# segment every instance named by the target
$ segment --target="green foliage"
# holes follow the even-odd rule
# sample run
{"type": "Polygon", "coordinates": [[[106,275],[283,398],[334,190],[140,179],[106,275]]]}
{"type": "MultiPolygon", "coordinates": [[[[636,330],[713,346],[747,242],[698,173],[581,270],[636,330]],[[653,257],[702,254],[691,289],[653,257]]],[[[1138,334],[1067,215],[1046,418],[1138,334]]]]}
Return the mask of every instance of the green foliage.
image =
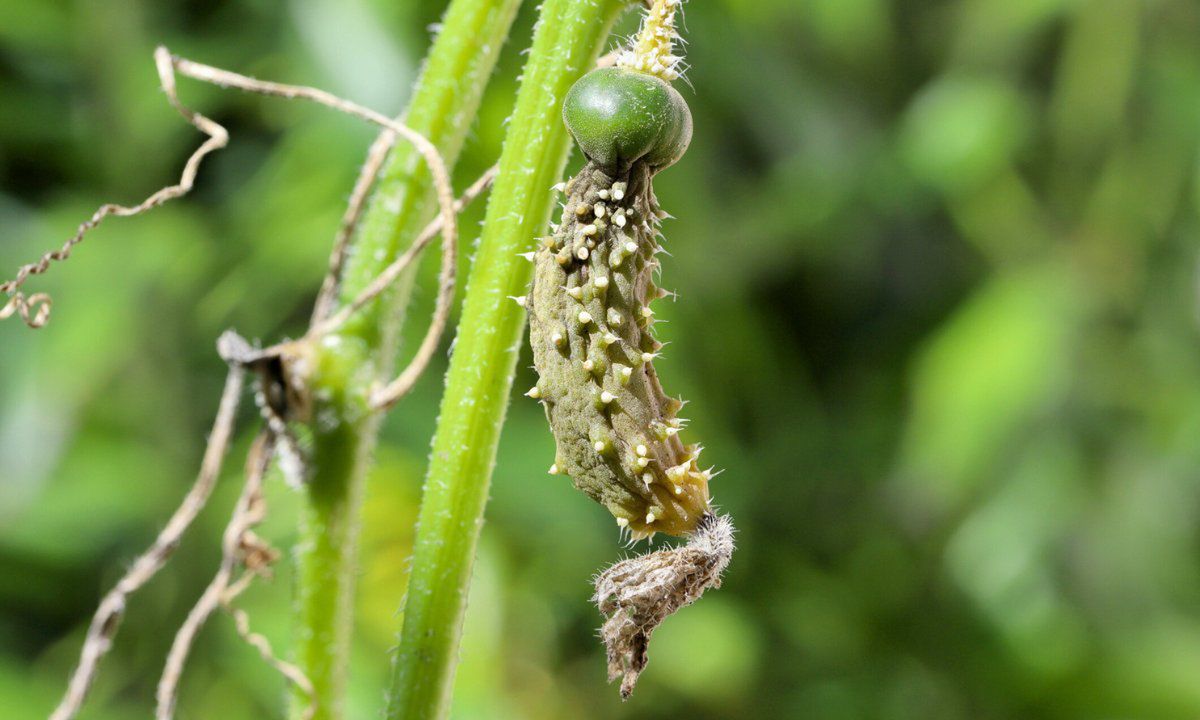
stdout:
{"type": "MultiPolygon", "coordinates": [[[[502,434],[466,619],[453,717],[492,720],[756,717],[1087,720],[1100,717],[1195,718],[1200,711],[1200,547],[1195,530],[1200,494],[1200,357],[1194,313],[1200,132],[1200,9],[1190,0],[705,1],[687,4],[688,82],[678,84],[696,119],[690,151],[654,188],[666,209],[662,283],[681,297],[656,307],[666,348],[657,365],[693,421],[685,436],[727,471],[711,482],[716,502],[738,518],[740,547],[723,587],[662,625],[636,696],[623,707],[606,684],[587,578],[619,554],[611,517],[546,470],[555,452],[540,407],[516,396],[502,434]]],[[[344,202],[373,130],[322,110],[181,83],[182,96],[231,125],[232,145],[201,173],[197,195],[138,219],[113,221],[34,287],[56,294],[55,316],[43,331],[0,322],[0,715],[17,720],[44,718],[60,693],[97,597],[154,534],[191,481],[224,374],[212,342],[227,325],[267,341],[302,332],[344,202]]],[[[150,53],[159,41],[189,56],[263,77],[323,86],[383,111],[398,112],[446,2],[345,1],[314,31],[315,3],[0,2],[0,270],[7,272],[64,239],[100,201],[136,199],[172,179],[198,139],[157,92],[150,53]],[[346,42],[330,55],[313,38],[339,35],[351,14],[369,17],[384,45],[346,42]]],[[[373,717],[383,692],[445,365],[444,357],[384,426],[377,469],[369,474],[348,700],[350,717],[373,717]]],[[[171,633],[216,567],[218,536],[237,492],[230,474],[168,570],[131,603],[130,615],[83,718],[145,718],[171,633]]],[[[182,687],[181,717],[278,718],[284,683],[217,616],[205,631],[182,687]]],[[[457,164],[458,189],[497,159],[535,13],[526,2],[457,164]]],[[[286,653],[295,630],[292,562],[244,599],[253,624],[286,653]]],[[[295,541],[301,498],[272,477],[265,536],[284,548],[295,541]]],[[[419,273],[409,317],[423,319],[432,302],[433,262],[419,273]]],[[[519,356],[517,388],[537,380],[519,356]]],[[[401,335],[409,342],[425,329],[414,319],[401,335]]],[[[479,207],[463,218],[464,234],[483,216],[479,207]]]]}

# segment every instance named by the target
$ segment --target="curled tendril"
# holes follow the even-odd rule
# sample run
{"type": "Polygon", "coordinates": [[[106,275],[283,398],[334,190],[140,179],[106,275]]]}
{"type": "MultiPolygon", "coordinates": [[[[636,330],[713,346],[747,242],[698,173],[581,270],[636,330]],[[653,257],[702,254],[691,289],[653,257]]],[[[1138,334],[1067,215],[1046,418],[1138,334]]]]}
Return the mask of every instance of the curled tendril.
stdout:
{"type": "MultiPolygon", "coordinates": [[[[0,307],[0,320],[6,319],[15,314],[20,316],[27,326],[34,329],[41,328],[48,322],[52,305],[52,298],[46,293],[37,293],[28,296],[16,290],[10,297],[4,305],[0,307]]],[[[6,286],[12,283],[5,283],[6,286]]]]}

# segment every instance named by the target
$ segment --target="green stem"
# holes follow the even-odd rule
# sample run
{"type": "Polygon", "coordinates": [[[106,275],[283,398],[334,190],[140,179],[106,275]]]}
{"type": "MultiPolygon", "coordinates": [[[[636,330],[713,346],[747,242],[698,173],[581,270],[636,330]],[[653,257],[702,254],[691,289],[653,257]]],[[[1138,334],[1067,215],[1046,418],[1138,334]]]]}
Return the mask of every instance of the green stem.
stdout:
{"type": "MultiPolygon", "coordinates": [[[[348,668],[359,507],[377,436],[379,414],[367,411],[367,392],[373,381],[389,379],[395,363],[396,337],[411,290],[411,272],[379,299],[364,309],[314,350],[311,384],[314,399],[312,463],[299,546],[297,662],[315,687],[316,720],[338,720],[344,716],[343,699],[348,668]]],[[[453,0],[415,88],[404,122],[437,146],[449,168],[454,165],[521,0],[453,0]]],[[[340,304],[354,297],[397,256],[403,242],[411,241],[432,215],[436,204],[427,167],[412,146],[400,141],[391,154],[355,236],[340,287],[340,304]]],[[[308,700],[299,692],[294,697],[292,717],[300,716],[308,700]]]]}
{"type": "Polygon", "coordinates": [[[562,175],[569,140],[560,115],[563,96],[573,83],[593,65],[625,0],[545,0],[500,160],[500,171],[489,201],[482,237],[470,276],[426,480],[387,717],[391,720],[412,720],[445,717],[447,713],[470,577],[500,431],[504,419],[525,318],[523,310],[505,297],[525,295],[532,267],[517,254],[531,248],[535,237],[546,229],[554,199],[551,187],[562,175]]]}

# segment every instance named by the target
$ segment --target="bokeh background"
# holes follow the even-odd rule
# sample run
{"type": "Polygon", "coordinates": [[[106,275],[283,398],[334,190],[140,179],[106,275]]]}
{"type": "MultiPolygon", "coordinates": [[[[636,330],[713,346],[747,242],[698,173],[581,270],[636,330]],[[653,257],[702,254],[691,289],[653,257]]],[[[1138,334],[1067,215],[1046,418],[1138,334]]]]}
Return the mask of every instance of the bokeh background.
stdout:
{"type": "MultiPolygon", "coordinates": [[[[588,578],[622,553],[609,515],[546,472],[553,450],[540,408],[517,394],[502,441],[472,592],[454,711],[456,718],[1193,719],[1200,716],[1200,341],[1196,308],[1200,138],[1200,6],[1191,0],[697,0],[686,7],[695,142],[685,159],[656,182],[670,220],[663,280],[680,298],[660,305],[667,389],[691,400],[689,433],[726,472],[714,482],[716,500],[738,520],[741,544],[724,587],[667,622],[656,635],[649,669],[630,703],[605,683],[588,578]]],[[[302,332],[338,219],[373,131],[325,110],[182,82],[183,98],[230,127],[234,142],[206,164],[194,195],[136,220],[113,220],[32,288],[56,296],[55,316],[43,331],[0,322],[0,717],[42,719],[60,695],[96,600],[159,529],[193,478],[224,373],[213,342],[227,326],[268,341],[302,332]]],[[[0,0],[0,267],[5,275],[61,241],[100,201],[134,201],[172,180],[201,137],[166,106],[150,58],[154,46],[261,77],[322,86],[389,113],[402,108],[443,0],[257,0],[221,3],[144,0],[0,0]]],[[[351,689],[352,718],[377,716],[443,372],[437,367],[390,417],[367,499],[351,689]]],[[[83,719],[145,718],[172,633],[217,566],[219,536],[235,493],[237,462],[167,571],[136,598],[83,719]]],[[[179,718],[278,718],[284,686],[220,615],[205,629],[184,681],[179,718]]],[[[460,188],[497,158],[534,12],[524,6],[455,178],[460,188]]],[[[280,562],[275,579],[245,596],[253,623],[285,653],[292,628],[290,562],[280,562]]],[[[285,549],[293,539],[297,497],[273,477],[266,536],[285,549]]],[[[430,306],[429,266],[412,319],[430,306]]],[[[516,388],[532,383],[526,352],[516,388]]]]}

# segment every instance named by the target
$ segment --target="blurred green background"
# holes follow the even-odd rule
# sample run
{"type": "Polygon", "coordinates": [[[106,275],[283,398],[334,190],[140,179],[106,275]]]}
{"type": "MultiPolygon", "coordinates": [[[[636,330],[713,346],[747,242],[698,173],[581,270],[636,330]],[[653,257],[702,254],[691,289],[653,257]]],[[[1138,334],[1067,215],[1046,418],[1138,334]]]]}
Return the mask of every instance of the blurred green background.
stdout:
{"type": "MultiPolygon", "coordinates": [[[[714,482],[715,499],[738,520],[740,545],[724,587],[662,626],[636,696],[625,705],[605,682],[588,577],[622,554],[611,517],[546,471],[553,449],[540,408],[517,395],[504,433],[470,603],[454,712],[459,719],[626,718],[1189,718],[1200,716],[1200,352],[1196,322],[1200,109],[1200,6],[1192,0],[695,0],[686,7],[695,138],[688,156],[656,182],[669,220],[663,281],[680,299],[660,303],[666,387],[690,400],[688,438],[727,471],[714,482]]],[[[113,220],[31,289],[55,295],[55,316],[43,331],[0,322],[0,717],[42,719],[59,697],[97,600],[161,526],[193,478],[224,374],[213,344],[224,327],[269,341],[302,332],[344,203],[373,130],[329,111],[181,82],[183,99],[230,127],[234,142],[205,165],[193,196],[135,220],[113,220]]],[[[102,201],[133,202],[173,179],[201,137],[166,105],[151,62],[153,45],[256,76],[323,87],[389,113],[402,107],[444,0],[255,0],[225,3],[136,0],[0,0],[0,276],[61,242],[102,201]]],[[[351,690],[352,718],[377,716],[407,570],[416,506],[441,386],[441,366],[390,417],[367,499],[351,690]]],[[[237,461],[169,569],[132,601],[127,622],[82,719],[145,718],[172,633],[217,566],[219,535],[236,492],[237,461]]],[[[284,686],[220,615],[205,629],[184,680],[179,718],[278,718],[284,686]]],[[[535,7],[524,6],[455,178],[461,188],[497,157],[535,7]]],[[[285,653],[292,628],[290,562],[244,598],[253,622],[285,653]]],[[[265,535],[284,549],[293,541],[297,496],[273,477],[265,535]]],[[[422,333],[432,294],[423,282],[407,335],[422,333]]],[[[253,413],[244,408],[240,450],[247,446],[253,413]]],[[[526,351],[516,387],[532,384],[526,351]]]]}

